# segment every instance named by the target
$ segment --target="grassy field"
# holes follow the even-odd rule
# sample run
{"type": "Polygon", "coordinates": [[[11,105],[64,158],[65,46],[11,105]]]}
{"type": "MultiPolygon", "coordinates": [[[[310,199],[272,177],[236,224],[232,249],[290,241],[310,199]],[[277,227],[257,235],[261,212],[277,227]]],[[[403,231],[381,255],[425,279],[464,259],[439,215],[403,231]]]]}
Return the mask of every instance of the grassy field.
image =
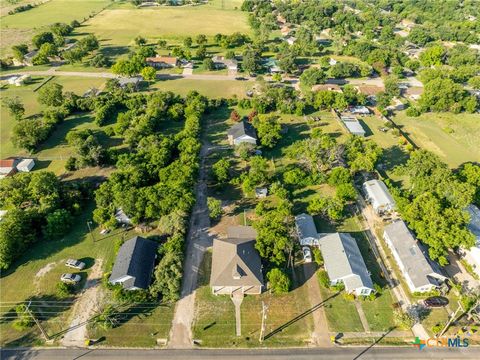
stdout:
{"type": "Polygon", "coordinates": [[[2,42],[0,54],[3,56],[10,53],[10,47],[15,44],[23,42],[29,43],[33,34],[56,22],[61,22],[70,23],[73,19],[81,22],[94,15],[111,3],[109,0],[50,0],[28,11],[2,17],[0,24],[2,42]]]}
{"type": "Polygon", "coordinates": [[[207,347],[255,347],[262,346],[269,347],[298,346],[303,345],[309,340],[312,327],[312,315],[303,314],[310,308],[305,284],[284,295],[272,295],[267,292],[257,296],[246,296],[241,306],[242,318],[242,337],[235,337],[235,319],[233,303],[228,296],[216,296],[211,293],[211,289],[208,284],[210,274],[211,258],[211,253],[207,253],[200,271],[200,287],[197,291],[196,298],[196,316],[193,330],[194,338],[201,340],[201,345],[207,347]],[[259,333],[261,326],[261,304],[263,300],[268,306],[268,318],[266,324],[266,334],[264,344],[259,344],[259,333]],[[290,322],[282,331],[278,331],[280,327],[290,322]],[[290,320],[298,317],[297,321],[290,320]]]}
{"type": "MultiPolygon", "coordinates": [[[[68,157],[73,154],[73,149],[66,144],[65,136],[71,129],[77,129],[92,128],[94,131],[100,129],[93,122],[90,116],[84,115],[75,115],[68,118],[60,124],[47,140],[38,150],[33,156],[41,161],[37,163],[37,168],[45,168],[59,174],[64,172],[64,165],[68,157]]],[[[37,103],[37,94],[33,90],[44,78],[38,77],[33,79],[33,83],[22,87],[10,86],[1,92],[2,98],[18,96],[24,104],[26,110],[25,117],[37,114],[45,107],[37,103]]],[[[10,139],[15,122],[10,116],[2,103],[0,106],[1,113],[0,130],[0,138],[1,142],[0,151],[0,157],[3,158],[11,156],[28,155],[26,151],[18,148],[14,146],[10,139]]],[[[82,95],[88,89],[92,87],[101,87],[105,81],[104,79],[94,78],[57,77],[49,81],[61,84],[64,88],[64,92],[69,91],[82,95]]]]}
{"type": "Polygon", "coordinates": [[[159,39],[177,40],[187,36],[194,36],[198,34],[204,34],[211,37],[217,33],[230,34],[234,32],[249,33],[250,31],[247,22],[247,15],[239,10],[234,10],[235,6],[240,6],[241,1],[213,1],[208,4],[199,6],[136,8],[129,6],[121,6],[108,9],[86,22],[81,32],[93,33],[102,41],[102,46],[121,47],[133,44],[133,39],[139,35],[145,37],[150,41],[155,42],[159,39]],[[227,5],[222,8],[222,3],[227,5]],[[232,3],[236,4],[232,8],[232,3]]]}
{"type": "Polygon", "coordinates": [[[192,90],[195,90],[204,95],[213,98],[227,98],[232,97],[235,95],[240,98],[245,97],[247,90],[252,88],[253,82],[230,80],[203,80],[181,79],[174,79],[176,80],[158,81],[149,88],[153,90],[157,89],[165,91],[171,91],[181,95],[185,95],[192,90]]]}
{"type": "Polygon", "coordinates": [[[415,118],[407,117],[405,112],[400,112],[395,116],[394,121],[399,124],[419,147],[432,151],[438,155],[452,167],[456,167],[464,162],[471,161],[480,161],[480,114],[423,113],[420,117],[415,118]]]}

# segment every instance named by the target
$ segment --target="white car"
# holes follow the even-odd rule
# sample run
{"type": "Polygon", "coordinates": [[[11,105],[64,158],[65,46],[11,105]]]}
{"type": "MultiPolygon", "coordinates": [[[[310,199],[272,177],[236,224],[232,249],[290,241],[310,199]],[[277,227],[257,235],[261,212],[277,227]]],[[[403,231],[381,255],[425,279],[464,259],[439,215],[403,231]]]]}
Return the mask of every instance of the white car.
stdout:
{"type": "Polygon", "coordinates": [[[311,263],[312,261],[312,256],[311,251],[309,247],[306,246],[302,248],[303,256],[305,264],[306,263],[311,263]]]}
{"type": "Polygon", "coordinates": [[[76,269],[81,270],[85,268],[85,263],[82,262],[78,260],[72,259],[68,259],[65,264],[67,266],[76,269]]]}
{"type": "Polygon", "coordinates": [[[77,274],[65,273],[61,275],[61,279],[60,280],[65,283],[76,284],[80,282],[81,278],[81,276],[77,274]]]}

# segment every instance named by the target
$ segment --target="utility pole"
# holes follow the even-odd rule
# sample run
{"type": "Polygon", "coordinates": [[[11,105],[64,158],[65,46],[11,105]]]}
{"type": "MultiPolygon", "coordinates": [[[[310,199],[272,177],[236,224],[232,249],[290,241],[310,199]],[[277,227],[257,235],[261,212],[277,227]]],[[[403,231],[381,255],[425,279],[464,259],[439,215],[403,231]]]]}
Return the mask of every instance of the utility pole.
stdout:
{"type": "Polygon", "coordinates": [[[33,314],[30,309],[31,301],[27,304],[26,310],[30,316],[34,321],[40,330],[42,334],[46,341],[50,340],[48,335],[43,328],[40,323],[33,314]]]}
{"type": "Polygon", "coordinates": [[[89,220],[88,219],[87,224],[89,231],[90,235],[92,238],[93,242],[95,242],[95,238],[92,231],[91,226],[91,221],[89,220]]]}
{"type": "Polygon", "coordinates": [[[267,315],[268,305],[267,306],[263,300],[262,303],[262,321],[260,335],[259,339],[260,343],[262,343],[264,339],[265,334],[266,326],[267,315]]]}
{"type": "Polygon", "coordinates": [[[438,337],[440,337],[446,332],[450,325],[457,316],[457,313],[461,311],[464,311],[464,309],[461,303],[458,300],[458,305],[459,305],[455,312],[451,314],[451,316],[449,320],[445,326],[439,334],[438,337]]]}

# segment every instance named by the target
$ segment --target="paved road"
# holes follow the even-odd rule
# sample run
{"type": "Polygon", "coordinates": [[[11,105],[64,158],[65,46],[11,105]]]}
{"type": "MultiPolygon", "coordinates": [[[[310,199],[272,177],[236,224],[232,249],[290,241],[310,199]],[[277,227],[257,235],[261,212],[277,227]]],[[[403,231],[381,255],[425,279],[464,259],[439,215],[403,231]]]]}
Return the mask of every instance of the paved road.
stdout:
{"type": "Polygon", "coordinates": [[[433,359],[437,360],[448,359],[480,359],[480,348],[426,348],[421,351],[413,347],[351,347],[348,348],[314,349],[248,350],[207,350],[129,350],[125,349],[113,350],[88,350],[59,349],[31,350],[1,350],[0,355],[1,360],[86,360],[99,359],[106,360],[129,359],[148,360],[153,359],[196,360],[210,360],[214,359],[231,360],[248,359],[267,360],[288,360],[292,359],[305,360],[386,360],[390,359],[415,360],[433,359]]]}

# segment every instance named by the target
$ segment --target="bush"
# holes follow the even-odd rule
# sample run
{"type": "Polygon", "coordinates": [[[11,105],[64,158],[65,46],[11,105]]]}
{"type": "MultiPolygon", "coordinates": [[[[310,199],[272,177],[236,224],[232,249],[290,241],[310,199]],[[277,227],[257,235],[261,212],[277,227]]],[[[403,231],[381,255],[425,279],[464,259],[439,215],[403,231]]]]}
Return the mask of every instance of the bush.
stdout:
{"type": "Polygon", "coordinates": [[[415,322],[413,318],[408,314],[404,312],[400,309],[396,309],[398,310],[394,310],[394,320],[395,322],[400,328],[405,329],[409,329],[413,326],[415,322]]]}
{"type": "Polygon", "coordinates": [[[417,117],[421,115],[421,111],[418,108],[414,107],[409,107],[406,111],[406,115],[410,117],[417,117]]]}
{"type": "Polygon", "coordinates": [[[73,294],[75,290],[74,286],[70,284],[62,283],[64,282],[58,282],[56,286],[56,293],[58,297],[62,298],[66,298],[73,294]]]}
{"type": "Polygon", "coordinates": [[[25,330],[33,326],[34,322],[32,318],[27,310],[27,306],[24,304],[20,304],[15,307],[15,310],[17,318],[13,321],[12,326],[15,330],[21,331],[25,330]]]}
{"type": "Polygon", "coordinates": [[[328,288],[330,288],[330,280],[326,271],[322,270],[320,271],[319,271],[317,275],[320,283],[323,287],[328,288]]]}
{"type": "Polygon", "coordinates": [[[355,300],[355,295],[351,293],[343,293],[343,295],[342,295],[344,299],[348,301],[352,301],[355,300]]]}
{"type": "Polygon", "coordinates": [[[268,278],[270,288],[274,294],[283,294],[288,292],[290,288],[291,284],[290,278],[283,271],[278,268],[274,268],[267,273],[267,280],[268,278]]]}
{"type": "Polygon", "coordinates": [[[313,251],[313,256],[314,260],[317,265],[322,266],[324,263],[323,257],[319,248],[318,247],[314,247],[312,253],[313,251]]]}
{"type": "Polygon", "coordinates": [[[215,220],[221,217],[221,216],[223,212],[221,204],[221,200],[216,199],[211,197],[208,197],[207,202],[207,207],[208,205],[210,219],[215,220]]]}

